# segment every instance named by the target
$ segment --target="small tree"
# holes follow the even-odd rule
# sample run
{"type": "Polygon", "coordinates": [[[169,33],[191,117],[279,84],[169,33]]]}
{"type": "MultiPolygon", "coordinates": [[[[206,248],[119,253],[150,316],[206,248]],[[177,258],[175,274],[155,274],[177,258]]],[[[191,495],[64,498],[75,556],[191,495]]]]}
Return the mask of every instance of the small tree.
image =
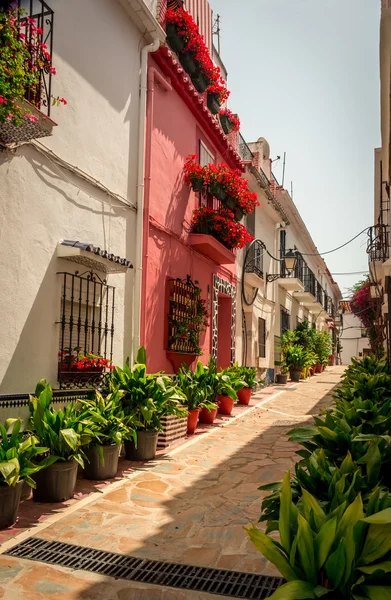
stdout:
{"type": "Polygon", "coordinates": [[[362,324],[367,330],[372,353],[381,358],[384,354],[384,330],[381,317],[381,307],[382,305],[381,298],[371,298],[371,289],[369,277],[359,282],[352,288],[353,294],[350,304],[350,308],[353,314],[358,317],[362,324]]]}

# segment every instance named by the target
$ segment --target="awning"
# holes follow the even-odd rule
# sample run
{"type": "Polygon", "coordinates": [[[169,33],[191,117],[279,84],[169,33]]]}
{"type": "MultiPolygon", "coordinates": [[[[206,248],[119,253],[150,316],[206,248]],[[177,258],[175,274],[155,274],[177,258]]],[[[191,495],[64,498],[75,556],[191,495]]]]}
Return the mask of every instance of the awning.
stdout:
{"type": "Polygon", "coordinates": [[[115,255],[90,243],[85,243],[73,240],[61,240],[57,247],[57,257],[81,264],[88,269],[99,271],[105,273],[125,273],[129,268],[133,268],[133,264],[128,260],[115,255]]]}

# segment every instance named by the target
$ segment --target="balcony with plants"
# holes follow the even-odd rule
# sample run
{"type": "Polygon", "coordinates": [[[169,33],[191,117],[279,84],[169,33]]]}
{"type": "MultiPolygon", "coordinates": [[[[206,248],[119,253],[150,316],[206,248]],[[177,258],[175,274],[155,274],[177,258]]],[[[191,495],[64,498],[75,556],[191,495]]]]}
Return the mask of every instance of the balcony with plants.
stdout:
{"type": "Polygon", "coordinates": [[[66,104],[66,99],[52,96],[52,78],[57,72],[52,63],[53,37],[53,11],[41,0],[30,2],[29,12],[21,8],[20,1],[8,8],[0,11],[0,144],[6,147],[34,139],[51,135],[55,124],[50,118],[50,110],[53,105],[66,104]]]}
{"type": "Polygon", "coordinates": [[[194,210],[191,223],[192,229],[188,240],[191,245],[218,264],[234,264],[235,258],[234,249],[241,249],[252,241],[253,237],[249,234],[246,227],[240,222],[245,214],[251,214],[259,204],[256,194],[249,191],[246,180],[241,177],[240,171],[231,169],[225,164],[209,164],[202,167],[197,160],[197,155],[190,155],[187,159],[184,168],[186,183],[190,185],[195,192],[201,192],[213,197],[219,201],[219,208],[210,208],[202,206],[194,210]]]}

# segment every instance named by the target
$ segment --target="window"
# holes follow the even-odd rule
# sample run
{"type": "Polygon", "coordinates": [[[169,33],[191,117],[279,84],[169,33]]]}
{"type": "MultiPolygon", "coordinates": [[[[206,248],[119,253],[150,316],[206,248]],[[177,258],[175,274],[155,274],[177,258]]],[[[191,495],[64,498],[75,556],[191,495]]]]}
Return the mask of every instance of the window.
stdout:
{"type": "Polygon", "coordinates": [[[261,359],[266,357],[266,320],[262,318],[258,318],[258,355],[261,359]]]}
{"type": "Polygon", "coordinates": [[[199,161],[201,166],[205,166],[210,163],[214,163],[215,161],[215,157],[213,154],[202,140],[200,140],[199,145],[199,161]]]}
{"type": "Polygon", "coordinates": [[[281,331],[281,335],[285,334],[284,333],[290,329],[290,314],[288,310],[283,307],[281,307],[280,315],[281,331]]]}
{"type": "MultiPolygon", "coordinates": [[[[282,260],[283,258],[286,254],[286,232],[287,231],[284,230],[280,231],[280,259],[282,260]]],[[[281,262],[280,265],[280,272],[282,277],[286,277],[285,262],[281,262]]]]}
{"type": "Polygon", "coordinates": [[[297,327],[302,323],[302,319],[297,316],[296,319],[296,327],[297,327]]]}
{"type": "Polygon", "coordinates": [[[114,331],[115,297],[115,288],[106,284],[99,276],[91,272],[84,276],[63,272],[59,274],[62,279],[61,286],[61,303],[58,372],[58,380],[61,388],[96,386],[102,383],[108,363],[112,360],[114,331]]]}
{"type": "MultiPolygon", "coordinates": [[[[199,161],[201,166],[205,166],[211,163],[215,163],[215,157],[210,149],[206,145],[201,139],[199,142],[199,161]]],[[[200,193],[200,205],[205,206],[211,209],[218,210],[220,202],[212,196],[205,190],[200,193]]]]}

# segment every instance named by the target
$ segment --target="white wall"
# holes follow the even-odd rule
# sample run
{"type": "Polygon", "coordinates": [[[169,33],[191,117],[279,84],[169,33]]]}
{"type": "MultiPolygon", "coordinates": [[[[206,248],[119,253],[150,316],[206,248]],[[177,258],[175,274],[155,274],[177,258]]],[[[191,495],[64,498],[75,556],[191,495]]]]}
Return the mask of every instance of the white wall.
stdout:
{"type": "Polygon", "coordinates": [[[340,340],[342,347],[341,357],[343,365],[350,365],[352,357],[358,358],[363,356],[363,352],[370,349],[369,339],[367,337],[361,338],[361,330],[362,324],[358,317],[350,313],[344,313],[342,317],[343,321],[343,331],[340,340]]]}
{"type": "MultiPolygon", "coordinates": [[[[134,259],[135,213],[130,207],[65,169],[61,168],[30,145],[25,145],[12,152],[0,152],[0,270],[1,274],[0,299],[0,393],[24,393],[32,391],[38,378],[46,377],[56,386],[60,307],[60,283],[56,271],[75,272],[77,265],[55,257],[58,240],[71,239],[92,243],[130,260],[134,259]]],[[[119,3],[108,0],[66,0],[51,0],[50,4],[54,11],[54,52],[53,61],[58,73],[53,79],[53,95],[67,98],[67,107],[53,107],[52,117],[58,124],[51,138],[41,139],[39,143],[54,151],[56,155],[82,170],[128,202],[135,203],[136,188],[139,64],[141,35],[119,3]]],[[[130,353],[132,322],[132,271],[125,275],[109,275],[109,285],[116,285],[116,303],[114,361],[120,363],[130,353]]]]}

